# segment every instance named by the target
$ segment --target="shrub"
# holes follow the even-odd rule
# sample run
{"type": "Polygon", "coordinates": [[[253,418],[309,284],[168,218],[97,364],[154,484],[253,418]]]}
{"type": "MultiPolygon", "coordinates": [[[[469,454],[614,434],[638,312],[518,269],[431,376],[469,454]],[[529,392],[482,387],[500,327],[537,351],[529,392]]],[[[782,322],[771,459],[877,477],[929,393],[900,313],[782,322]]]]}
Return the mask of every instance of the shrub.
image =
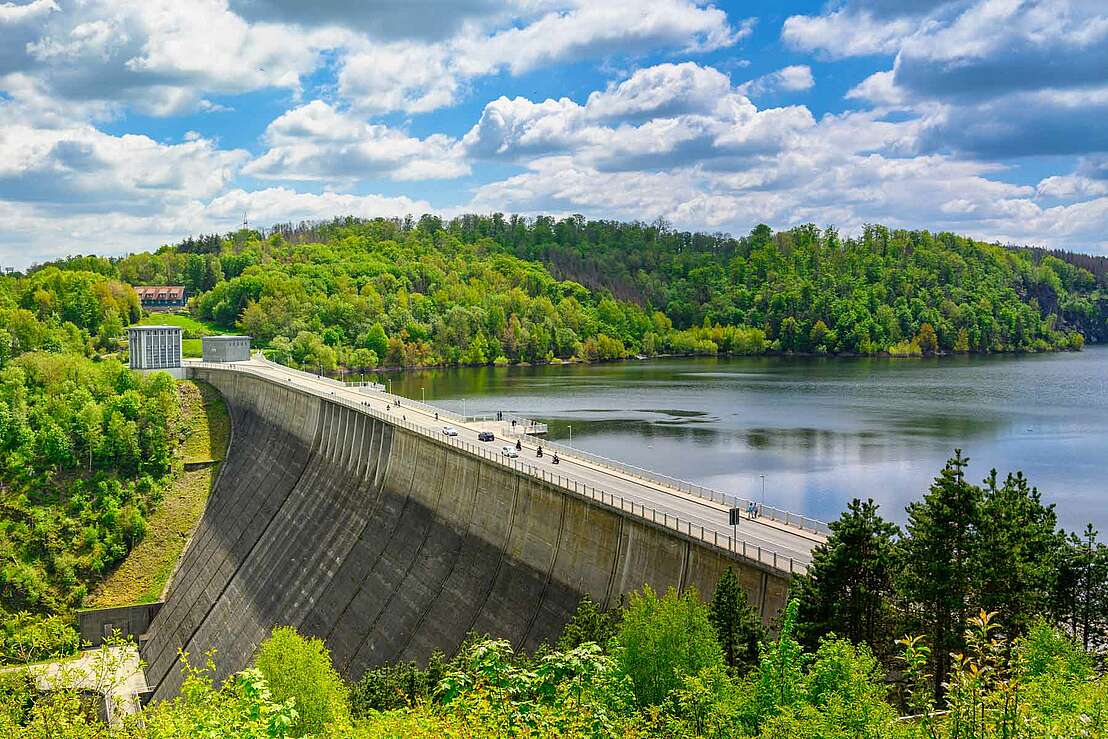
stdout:
{"type": "Polygon", "coordinates": [[[643,706],[660,704],[672,689],[680,685],[682,675],[694,675],[706,668],[723,665],[723,656],[705,605],[693,588],[680,595],[672,587],[660,599],[648,585],[639,593],[633,593],[619,628],[614,651],[616,661],[623,673],[631,679],[637,701],[643,706]]]}
{"type": "Polygon", "coordinates": [[[291,728],[290,735],[297,736],[321,733],[329,724],[332,728],[350,724],[350,716],[347,689],[332,664],[329,651],[320,639],[302,637],[293,627],[277,627],[259,647],[254,665],[264,678],[275,702],[280,703],[292,700],[298,716],[291,728]]]}

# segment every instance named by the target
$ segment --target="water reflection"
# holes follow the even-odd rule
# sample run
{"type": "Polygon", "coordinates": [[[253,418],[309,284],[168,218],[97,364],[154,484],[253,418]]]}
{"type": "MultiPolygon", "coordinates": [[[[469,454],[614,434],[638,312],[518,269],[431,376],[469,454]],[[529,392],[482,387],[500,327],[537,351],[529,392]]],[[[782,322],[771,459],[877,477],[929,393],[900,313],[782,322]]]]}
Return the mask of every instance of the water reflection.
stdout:
{"type": "Polygon", "coordinates": [[[1102,466],[1108,452],[1108,348],[1093,347],[1079,354],[899,360],[886,359],[761,358],[686,360],[552,367],[441,369],[389,375],[395,392],[461,410],[471,413],[513,412],[550,423],[550,437],[605,455],[723,489],[760,496],[760,474],[766,474],[768,501],[823,518],[834,518],[851,496],[872,496],[883,504],[885,514],[902,521],[904,504],[920,496],[955,447],[963,448],[972,459],[971,474],[981,478],[994,466],[1002,473],[1021,468],[1059,510],[1060,520],[1073,529],[1089,519],[1102,528],[1108,526],[1102,466]]]}

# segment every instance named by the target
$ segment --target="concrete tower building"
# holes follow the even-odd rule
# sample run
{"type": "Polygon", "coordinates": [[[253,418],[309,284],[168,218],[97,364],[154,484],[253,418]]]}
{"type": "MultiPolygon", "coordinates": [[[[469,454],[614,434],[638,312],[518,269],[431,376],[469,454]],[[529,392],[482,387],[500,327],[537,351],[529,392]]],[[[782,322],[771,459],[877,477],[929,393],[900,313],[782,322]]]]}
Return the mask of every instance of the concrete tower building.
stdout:
{"type": "Polygon", "coordinates": [[[181,364],[182,354],[182,328],[173,326],[142,325],[128,327],[130,368],[144,372],[155,371],[166,371],[175,377],[181,378],[185,375],[181,364]]]}

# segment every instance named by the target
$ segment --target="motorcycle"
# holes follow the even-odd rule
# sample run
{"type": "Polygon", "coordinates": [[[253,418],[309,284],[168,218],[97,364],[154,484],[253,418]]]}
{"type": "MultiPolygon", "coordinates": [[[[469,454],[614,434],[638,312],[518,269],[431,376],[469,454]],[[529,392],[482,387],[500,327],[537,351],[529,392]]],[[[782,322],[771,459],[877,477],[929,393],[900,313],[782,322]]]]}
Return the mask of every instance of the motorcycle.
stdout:
{"type": "Polygon", "coordinates": [[[541,447],[538,447],[536,455],[539,459],[543,456],[543,452],[541,447]]]}
{"type": "Polygon", "coordinates": [[[556,465],[559,464],[560,460],[557,454],[558,453],[555,453],[552,459],[552,463],[556,465]]]}

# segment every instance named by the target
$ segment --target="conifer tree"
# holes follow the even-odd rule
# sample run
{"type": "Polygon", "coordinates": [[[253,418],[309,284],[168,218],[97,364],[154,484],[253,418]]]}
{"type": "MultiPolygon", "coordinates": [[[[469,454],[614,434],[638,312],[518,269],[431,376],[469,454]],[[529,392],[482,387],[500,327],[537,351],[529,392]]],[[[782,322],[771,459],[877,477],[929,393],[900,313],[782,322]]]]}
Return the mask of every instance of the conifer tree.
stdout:
{"type": "Polygon", "coordinates": [[[1048,612],[1058,570],[1058,557],[1064,542],[1063,534],[1057,529],[1054,505],[1043,506],[1037,489],[1031,486],[1021,472],[1008,475],[1003,484],[999,483],[994,469],[985,481],[981,506],[981,524],[977,546],[977,570],[982,573],[981,590],[978,606],[986,611],[1004,613],[1005,626],[1013,637],[1025,633],[1037,617],[1048,612]]]}
{"type": "Polygon", "coordinates": [[[942,685],[950,671],[951,653],[963,648],[963,626],[969,616],[975,612],[980,575],[977,548],[982,490],[966,480],[965,470],[970,460],[958,449],[931,485],[923,500],[909,504],[906,536],[901,545],[902,566],[899,590],[912,614],[917,618],[931,645],[935,694],[942,697],[942,685]]]}
{"type": "Polygon", "coordinates": [[[830,524],[831,533],[826,542],[816,547],[806,575],[797,578],[792,590],[799,601],[798,618],[798,636],[807,649],[814,650],[822,637],[832,632],[855,643],[866,643],[877,656],[888,654],[895,636],[890,614],[895,566],[894,540],[899,534],[898,527],[878,515],[878,506],[871,498],[865,501],[855,498],[838,520],[830,524]]]}
{"type": "Polygon", "coordinates": [[[753,609],[746,595],[730,565],[721,576],[709,605],[709,619],[715,629],[726,662],[737,674],[744,674],[757,664],[759,642],[765,637],[765,630],[759,618],[753,609]]]}

